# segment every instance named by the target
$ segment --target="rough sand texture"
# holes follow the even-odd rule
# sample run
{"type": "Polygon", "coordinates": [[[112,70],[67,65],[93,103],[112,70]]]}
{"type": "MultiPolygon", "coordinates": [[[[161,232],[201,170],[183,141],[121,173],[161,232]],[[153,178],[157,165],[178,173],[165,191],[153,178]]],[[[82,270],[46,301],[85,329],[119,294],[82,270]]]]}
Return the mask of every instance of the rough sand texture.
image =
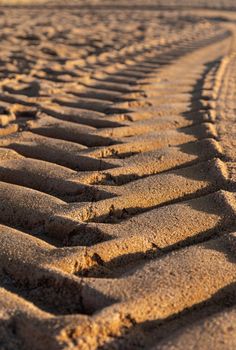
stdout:
{"type": "Polygon", "coordinates": [[[28,1],[0,1],[0,28],[1,46],[0,63],[0,350],[58,350],[63,349],[96,350],[183,350],[236,350],[236,344],[236,143],[236,39],[235,35],[236,11],[227,11],[234,7],[234,1],[132,1],[90,1],[40,1],[33,4],[28,1]]]}

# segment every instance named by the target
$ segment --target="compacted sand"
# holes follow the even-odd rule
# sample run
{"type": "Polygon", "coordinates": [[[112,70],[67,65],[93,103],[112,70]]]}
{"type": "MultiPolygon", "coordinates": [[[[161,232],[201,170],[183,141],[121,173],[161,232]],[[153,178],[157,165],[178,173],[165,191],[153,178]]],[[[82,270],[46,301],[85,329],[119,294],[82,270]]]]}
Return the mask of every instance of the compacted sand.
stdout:
{"type": "Polygon", "coordinates": [[[233,10],[234,1],[204,1],[125,1],[117,3],[110,1],[43,1],[32,4],[26,1],[2,1],[0,9],[0,232],[0,350],[116,349],[183,350],[236,350],[236,168],[236,14],[233,10]]]}

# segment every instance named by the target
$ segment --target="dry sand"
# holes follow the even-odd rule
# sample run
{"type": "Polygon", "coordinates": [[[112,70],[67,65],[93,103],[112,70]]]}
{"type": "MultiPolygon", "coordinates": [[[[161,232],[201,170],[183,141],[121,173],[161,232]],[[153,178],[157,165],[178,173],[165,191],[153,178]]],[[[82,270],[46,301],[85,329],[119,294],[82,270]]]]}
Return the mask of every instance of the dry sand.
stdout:
{"type": "Polygon", "coordinates": [[[236,211],[236,49],[234,0],[176,1],[107,1],[21,1],[0,1],[1,64],[0,69],[0,267],[0,350],[118,349],[181,350],[234,350],[236,346],[236,229],[235,225],[236,211]]]}

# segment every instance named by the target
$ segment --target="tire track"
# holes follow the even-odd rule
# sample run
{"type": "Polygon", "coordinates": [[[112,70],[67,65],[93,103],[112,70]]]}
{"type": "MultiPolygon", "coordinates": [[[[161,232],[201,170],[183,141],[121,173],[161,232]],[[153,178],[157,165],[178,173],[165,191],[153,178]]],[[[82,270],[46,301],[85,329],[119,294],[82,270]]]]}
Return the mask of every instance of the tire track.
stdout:
{"type": "Polygon", "coordinates": [[[27,9],[23,8],[19,19],[14,8],[5,11],[12,14],[8,27],[1,30],[3,45],[0,92],[1,121],[0,158],[0,220],[1,248],[0,252],[1,296],[7,301],[0,304],[2,315],[0,325],[2,342],[6,348],[93,349],[153,349],[180,348],[183,343],[196,346],[196,333],[208,332],[202,346],[212,347],[214,329],[219,331],[216,344],[223,338],[228,347],[235,342],[229,323],[234,319],[235,297],[235,218],[236,198],[235,193],[234,110],[235,78],[234,27],[176,13],[168,14],[145,11],[97,11],[90,8],[83,9],[84,18],[79,19],[69,8],[62,15],[43,10],[45,17],[39,18],[37,8],[33,11],[31,20],[27,9]],[[222,322],[226,328],[218,327],[218,322],[222,322]],[[173,336],[169,337],[169,329],[173,329],[173,336]],[[24,21],[30,26],[27,30],[24,21]]]}

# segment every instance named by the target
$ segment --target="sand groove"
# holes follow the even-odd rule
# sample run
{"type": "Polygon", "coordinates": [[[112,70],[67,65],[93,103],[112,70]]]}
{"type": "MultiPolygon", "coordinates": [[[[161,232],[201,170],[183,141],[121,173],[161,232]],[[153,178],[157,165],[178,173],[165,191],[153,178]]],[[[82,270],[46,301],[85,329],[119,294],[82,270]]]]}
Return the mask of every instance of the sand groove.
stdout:
{"type": "Polygon", "coordinates": [[[187,349],[234,349],[236,344],[234,331],[236,290],[235,285],[236,268],[235,261],[236,174],[235,81],[236,76],[235,31],[233,14],[225,13],[227,21],[211,12],[176,11],[174,1],[172,11],[160,10],[151,2],[136,9],[121,3],[117,7],[108,1],[91,5],[91,1],[79,8],[79,3],[66,5],[55,12],[55,3],[48,2],[46,7],[2,7],[0,14],[0,33],[2,46],[0,76],[0,233],[1,237],[0,260],[0,344],[5,350],[20,349],[181,349],[187,344],[187,349]]]}

